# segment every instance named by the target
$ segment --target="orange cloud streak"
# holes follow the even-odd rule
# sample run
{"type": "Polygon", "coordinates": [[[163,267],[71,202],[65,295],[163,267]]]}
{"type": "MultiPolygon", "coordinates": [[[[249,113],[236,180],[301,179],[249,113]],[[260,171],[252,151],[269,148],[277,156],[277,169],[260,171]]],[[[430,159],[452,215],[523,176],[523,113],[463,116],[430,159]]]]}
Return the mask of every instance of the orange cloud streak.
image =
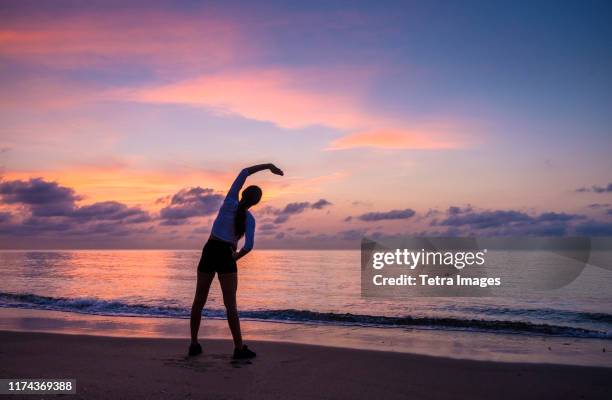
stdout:
{"type": "MultiPolygon", "coordinates": [[[[83,196],[81,204],[89,204],[100,201],[114,200],[130,205],[138,205],[150,211],[157,211],[160,207],[156,200],[172,195],[183,188],[199,186],[223,193],[227,190],[241,168],[237,167],[230,171],[221,171],[192,168],[167,168],[159,170],[143,170],[120,164],[103,167],[83,164],[64,169],[33,171],[8,171],[0,176],[1,180],[26,180],[36,177],[40,177],[74,189],[78,194],[83,196]]],[[[320,185],[331,180],[341,179],[346,174],[333,174],[325,176],[308,177],[290,177],[286,181],[267,176],[257,176],[252,178],[265,187],[263,200],[273,202],[277,200],[285,202],[297,200],[317,192],[320,185]]]]}
{"type": "Polygon", "coordinates": [[[223,191],[232,179],[226,174],[221,175],[205,171],[164,171],[138,170],[120,167],[112,167],[78,166],[66,170],[24,171],[16,172],[11,170],[3,175],[3,180],[28,179],[35,177],[42,177],[47,180],[58,182],[60,185],[74,188],[77,193],[84,196],[82,203],[87,204],[99,201],[115,200],[131,205],[140,205],[148,209],[160,208],[154,203],[157,199],[173,194],[185,187],[201,186],[223,191]]]}
{"type": "Polygon", "coordinates": [[[412,132],[394,131],[370,131],[350,134],[333,141],[327,149],[330,150],[340,150],[356,148],[400,149],[431,150],[451,149],[463,146],[456,141],[447,140],[432,132],[420,132],[416,133],[412,132]]]}

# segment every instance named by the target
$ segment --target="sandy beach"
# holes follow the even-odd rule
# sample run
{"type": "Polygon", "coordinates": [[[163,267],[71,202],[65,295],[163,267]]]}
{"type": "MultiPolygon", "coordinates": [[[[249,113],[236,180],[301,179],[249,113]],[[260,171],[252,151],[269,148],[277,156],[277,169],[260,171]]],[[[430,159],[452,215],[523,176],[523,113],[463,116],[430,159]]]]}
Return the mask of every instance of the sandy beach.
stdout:
{"type": "MultiPolygon", "coordinates": [[[[600,399],[609,398],[612,369],[607,368],[515,363],[502,363],[460,360],[399,353],[268,342],[249,342],[259,355],[253,361],[233,362],[230,357],[231,341],[203,339],[204,354],[194,358],[185,357],[186,341],[177,339],[119,338],[95,336],[18,332],[0,332],[0,375],[4,378],[77,378],[77,394],[73,398],[92,399],[122,398],[173,399],[204,398],[210,399],[339,398],[351,399],[364,398],[472,399],[476,398],[519,399],[600,399]]],[[[31,399],[37,396],[22,396],[31,399]]]]}

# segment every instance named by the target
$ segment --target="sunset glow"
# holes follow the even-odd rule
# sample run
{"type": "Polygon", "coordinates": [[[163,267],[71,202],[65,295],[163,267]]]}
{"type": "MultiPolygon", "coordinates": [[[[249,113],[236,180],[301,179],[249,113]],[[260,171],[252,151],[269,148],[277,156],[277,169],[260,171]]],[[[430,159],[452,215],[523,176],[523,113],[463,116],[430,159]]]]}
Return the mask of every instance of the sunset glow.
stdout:
{"type": "Polygon", "coordinates": [[[504,14],[491,11],[475,13],[470,6],[433,8],[426,3],[355,4],[351,11],[332,3],[272,7],[250,3],[134,3],[110,2],[75,5],[60,1],[45,5],[27,2],[4,2],[0,8],[0,79],[4,91],[0,98],[0,247],[148,247],[198,248],[206,238],[212,216],[208,208],[194,209],[191,217],[172,221],[163,218],[164,207],[215,207],[241,167],[262,162],[275,162],[287,172],[283,180],[262,174],[251,179],[264,188],[264,202],[257,208],[259,244],[265,247],[354,247],[362,235],[406,233],[455,234],[504,234],[541,232],[559,235],[612,232],[610,133],[611,79],[610,26],[594,12],[547,12],[545,20],[531,18],[518,6],[504,14]],[[134,223],[102,215],[79,221],[82,207],[116,203],[147,215],[134,223]],[[38,215],[30,193],[39,189],[56,201],[38,215]],[[203,196],[181,205],[170,202],[174,195],[199,187],[203,196]],[[474,222],[489,217],[494,220],[486,229],[474,222]],[[375,221],[359,217],[369,213],[383,216],[375,221]],[[413,210],[396,218],[393,210],[413,210]],[[517,32],[512,20],[521,21],[522,32],[517,32]],[[322,208],[309,207],[323,198],[322,208]],[[454,209],[466,219],[453,219],[454,209]],[[538,220],[549,213],[559,217],[538,220]],[[572,14],[571,24],[563,15],[572,14]]]}

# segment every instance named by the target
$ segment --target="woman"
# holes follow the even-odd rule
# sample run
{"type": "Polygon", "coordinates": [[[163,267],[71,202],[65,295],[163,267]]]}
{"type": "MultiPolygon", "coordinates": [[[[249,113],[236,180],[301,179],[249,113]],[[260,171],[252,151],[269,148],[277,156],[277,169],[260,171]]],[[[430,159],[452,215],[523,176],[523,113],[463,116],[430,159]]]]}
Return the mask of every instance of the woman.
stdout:
{"type": "Polygon", "coordinates": [[[203,350],[197,339],[201,318],[202,310],[206,302],[210,287],[216,272],[220,283],[229,326],[231,331],[235,348],[234,347],[233,359],[242,359],[255,357],[255,353],[243,345],[236,302],[237,280],[237,268],[236,261],[243,257],[252,250],[254,241],[255,220],[248,209],[258,203],[262,196],[262,190],[257,186],[249,186],[242,193],[241,199],[238,201],[238,195],[248,176],[266,169],[277,175],[283,175],[282,171],[273,164],[262,164],[243,169],[233,183],[214,221],[210,237],[204,247],[198,267],[196,292],[191,312],[191,344],[189,348],[189,356],[200,354],[203,350]],[[245,235],[244,245],[240,251],[236,251],[238,242],[245,235]]]}

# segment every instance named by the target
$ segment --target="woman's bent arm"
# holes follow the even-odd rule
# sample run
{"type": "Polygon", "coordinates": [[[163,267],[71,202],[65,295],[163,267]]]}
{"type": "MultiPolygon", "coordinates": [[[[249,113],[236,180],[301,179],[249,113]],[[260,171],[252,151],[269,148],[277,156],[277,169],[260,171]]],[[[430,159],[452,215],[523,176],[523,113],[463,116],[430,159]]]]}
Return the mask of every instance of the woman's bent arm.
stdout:
{"type": "Polygon", "coordinates": [[[261,164],[248,167],[243,169],[237,177],[231,186],[226,197],[235,199],[237,202],[239,195],[240,191],[246,181],[247,177],[251,175],[260,171],[268,169],[273,173],[277,175],[283,175],[283,171],[281,170],[273,164],[269,163],[265,164],[261,164]]]}
{"type": "Polygon", "coordinates": [[[268,169],[273,173],[279,175],[283,176],[283,171],[281,170],[273,164],[271,163],[265,163],[267,164],[262,164],[256,165],[246,168],[248,170],[248,174],[251,175],[260,171],[268,169]]]}

